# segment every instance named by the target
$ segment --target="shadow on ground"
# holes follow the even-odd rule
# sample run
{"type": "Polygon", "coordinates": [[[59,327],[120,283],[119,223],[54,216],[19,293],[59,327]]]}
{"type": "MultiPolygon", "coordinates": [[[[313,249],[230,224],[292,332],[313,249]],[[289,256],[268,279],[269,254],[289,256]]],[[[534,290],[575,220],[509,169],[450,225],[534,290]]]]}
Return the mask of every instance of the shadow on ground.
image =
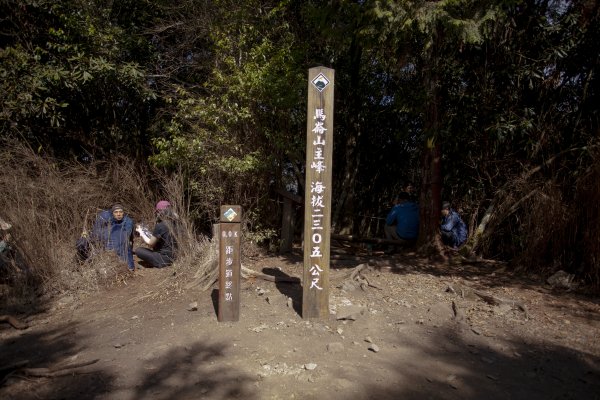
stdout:
{"type": "Polygon", "coordinates": [[[228,364],[224,352],[227,345],[219,343],[209,344],[197,343],[190,346],[178,347],[170,350],[164,355],[155,360],[149,360],[144,364],[143,369],[146,373],[140,380],[140,384],[136,389],[133,398],[138,399],[197,399],[201,398],[214,399],[229,399],[236,398],[252,400],[256,398],[253,385],[254,379],[228,364]]]}
{"type": "MultiPolygon", "coordinates": [[[[577,288],[570,290],[553,289],[537,276],[520,273],[505,263],[494,262],[493,260],[465,260],[461,258],[450,258],[445,261],[436,261],[420,256],[415,252],[409,249],[399,250],[392,255],[385,254],[381,252],[369,252],[352,248],[346,246],[338,247],[331,246],[331,270],[338,270],[351,269],[361,264],[367,264],[376,270],[388,272],[401,275],[418,273],[429,274],[436,277],[462,280],[469,285],[477,289],[482,288],[511,287],[531,290],[542,293],[556,299],[566,298],[590,302],[600,306],[600,297],[587,293],[587,288],[577,288]]],[[[281,255],[289,262],[303,263],[302,250],[297,248],[291,252],[281,255]]],[[[596,320],[600,317],[592,312],[587,312],[586,318],[596,320]]],[[[301,315],[301,292],[300,294],[299,307],[296,311],[301,315]]],[[[285,295],[284,290],[289,291],[283,284],[280,288],[285,295]]],[[[292,297],[296,307],[297,297],[292,297]]],[[[291,295],[298,295],[295,291],[291,290],[291,295]]]]}
{"type": "Polygon", "coordinates": [[[104,359],[95,364],[72,370],[74,373],[65,376],[37,377],[28,376],[21,371],[8,371],[3,369],[18,362],[28,360],[28,368],[50,368],[71,359],[77,353],[76,362],[86,361],[86,349],[79,346],[85,339],[72,334],[78,328],[70,323],[62,327],[41,332],[26,332],[19,336],[4,340],[0,346],[2,361],[0,368],[0,380],[4,381],[0,389],[0,398],[8,400],[53,399],[100,399],[115,398],[148,399],[196,399],[200,398],[221,399],[241,398],[251,400],[256,398],[254,391],[254,380],[228,363],[224,353],[226,345],[218,343],[208,344],[198,343],[187,346],[178,346],[159,356],[155,359],[144,361],[140,368],[142,376],[134,387],[117,387],[116,378],[109,370],[111,368],[104,359]]]}
{"type": "Polygon", "coordinates": [[[28,330],[19,333],[9,332],[5,329],[0,329],[0,335],[3,339],[0,346],[0,398],[7,400],[62,398],[60,399],[94,399],[110,391],[114,377],[110,372],[102,370],[98,363],[84,367],[70,370],[42,371],[57,374],[51,377],[32,377],[18,369],[10,368],[11,365],[27,361],[26,368],[55,368],[63,363],[80,363],[93,360],[86,356],[86,348],[80,344],[85,343],[86,339],[76,334],[77,326],[73,324],[66,324],[61,327],[38,331],[28,330]],[[58,376],[63,372],[67,371],[68,375],[58,376]]]}
{"type": "Polygon", "coordinates": [[[558,346],[553,346],[542,343],[525,343],[518,338],[509,339],[495,349],[478,341],[475,335],[471,340],[469,334],[460,337],[453,328],[438,328],[429,334],[429,340],[424,341],[417,338],[405,338],[397,345],[410,348],[404,358],[386,366],[398,376],[393,385],[368,385],[360,399],[490,399],[567,399],[600,400],[600,358],[558,346]]]}

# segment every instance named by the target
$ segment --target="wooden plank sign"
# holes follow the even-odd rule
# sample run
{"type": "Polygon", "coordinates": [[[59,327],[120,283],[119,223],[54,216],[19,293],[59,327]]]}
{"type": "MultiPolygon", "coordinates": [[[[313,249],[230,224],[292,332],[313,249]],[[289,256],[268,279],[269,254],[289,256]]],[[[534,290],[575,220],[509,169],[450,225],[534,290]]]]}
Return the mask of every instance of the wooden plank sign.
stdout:
{"type": "Polygon", "coordinates": [[[302,315],[303,319],[329,319],[329,281],[332,171],[334,79],[334,70],[323,67],[317,67],[309,69],[308,90],[306,164],[305,198],[303,296],[302,315]]]}
{"type": "Polygon", "coordinates": [[[241,241],[241,231],[240,226],[242,209],[240,205],[222,205],[220,211],[219,254],[219,285],[218,318],[219,322],[239,320],[240,301],[241,241]]]}

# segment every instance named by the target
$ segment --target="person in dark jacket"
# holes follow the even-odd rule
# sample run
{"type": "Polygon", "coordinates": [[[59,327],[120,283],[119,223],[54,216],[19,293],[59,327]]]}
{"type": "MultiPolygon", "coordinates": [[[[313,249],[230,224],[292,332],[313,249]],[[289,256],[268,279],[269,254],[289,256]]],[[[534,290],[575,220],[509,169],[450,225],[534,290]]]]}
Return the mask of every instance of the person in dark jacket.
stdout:
{"type": "Polygon", "coordinates": [[[386,224],[384,228],[386,238],[399,241],[404,241],[408,244],[414,244],[418,236],[419,228],[419,207],[411,198],[409,194],[405,192],[401,192],[395,201],[395,204],[389,213],[386,218],[386,224]]]}
{"type": "Polygon", "coordinates": [[[123,205],[115,204],[111,209],[112,216],[111,214],[109,233],[108,238],[107,249],[115,251],[120,259],[127,262],[128,270],[133,271],[134,270],[133,249],[133,238],[134,224],[133,220],[124,213],[123,205]]]}
{"type": "Polygon", "coordinates": [[[133,236],[134,222],[129,216],[125,215],[123,206],[119,204],[115,204],[110,210],[101,210],[97,215],[92,227],[91,232],[84,231],[81,237],[78,239],[76,244],[77,256],[80,262],[84,261],[91,257],[97,250],[112,250],[118,255],[120,259],[126,262],[130,271],[134,270],[133,251],[133,236]]]}
{"type": "Polygon", "coordinates": [[[161,200],[156,205],[155,209],[157,218],[157,222],[152,232],[148,230],[141,225],[136,225],[136,230],[140,235],[143,240],[150,248],[141,247],[135,248],[135,254],[144,262],[144,266],[160,268],[168,266],[172,264],[175,258],[176,247],[175,226],[176,215],[173,211],[169,202],[165,200],[161,200]]]}
{"type": "Polygon", "coordinates": [[[111,211],[103,209],[98,212],[95,220],[90,231],[84,228],[81,236],[76,243],[77,257],[80,262],[82,262],[93,256],[93,254],[99,250],[103,251],[107,249],[110,230],[111,216],[111,211]]]}
{"type": "Polygon", "coordinates": [[[442,242],[446,245],[456,249],[461,246],[466,242],[468,234],[466,225],[456,211],[452,209],[450,203],[446,201],[442,205],[442,220],[440,229],[442,242]]]}

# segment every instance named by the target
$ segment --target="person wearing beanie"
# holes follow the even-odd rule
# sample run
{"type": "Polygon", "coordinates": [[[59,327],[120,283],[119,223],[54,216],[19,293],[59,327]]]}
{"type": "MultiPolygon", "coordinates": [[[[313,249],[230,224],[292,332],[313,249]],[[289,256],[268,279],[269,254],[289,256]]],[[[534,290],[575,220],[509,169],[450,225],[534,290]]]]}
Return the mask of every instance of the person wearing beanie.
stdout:
{"type": "Polygon", "coordinates": [[[141,225],[136,225],[136,230],[140,235],[142,239],[149,247],[139,247],[134,250],[135,254],[141,259],[145,266],[159,268],[165,267],[171,265],[175,258],[176,242],[175,229],[175,223],[176,215],[173,211],[170,203],[164,199],[156,203],[155,210],[157,218],[157,222],[152,232],[146,229],[141,225]]]}
{"type": "Polygon", "coordinates": [[[442,204],[442,208],[441,212],[443,217],[440,229],[442,242],[446,245],[456,249],[466,243],[468,231],[466,225],[457,212],[451,208],[451,204],[445,200],[442,204]]]}
{"type": "Polygon", "coordinates": [[[133,250],[133,240],[134,222],[129,216],[125,215],[124,208],[121,204],[117,203],[111,207],[111,214],[107,248],[116,252],[120,259],[127,262],[128,270],[133,271],[134,269],[133,250]]]}

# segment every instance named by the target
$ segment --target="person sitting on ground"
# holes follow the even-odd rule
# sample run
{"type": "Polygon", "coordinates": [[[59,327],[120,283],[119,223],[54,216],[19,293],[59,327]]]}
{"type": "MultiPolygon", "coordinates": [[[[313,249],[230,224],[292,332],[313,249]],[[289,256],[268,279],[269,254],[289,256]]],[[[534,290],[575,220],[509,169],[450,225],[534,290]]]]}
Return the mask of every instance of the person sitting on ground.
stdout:
{"type": "Polygon", "coordinates": [[[414,202],[417,197],[417,195],[415,187],[410,181],[406,183],[404,187],[404,193],[405,191],[408,195],[410,200],[414,202]]]}
{"type": "Polygon", "coordinates": [[[110,229],[111,215],[111,211],[103,209],[99,211],[89,233],[85,227],[80,237],[76,242],[76,251],[78,261],[83,262],[90,258],[97,249],[106,250],[108,246],[108,241],[110,229]]]}
{"type": "Polygon", "coordinates": [[[401,192],[394,202],[395,204],[389,213],[386,218],[386,224],[384,228],[385,234],[387,239],[396,240],[408,245],[414,244],[418,236],[419,226],[419,208],[416,202],[410,200],[410,195],[405,192],[401,192]]]}
{"type": "Polygon", "coordinates": [[[443,217],[440,229],[442,242],[446,245],[452,247],[453,249],[457,249],[465,243],[467,239],[467,227],[457,212],[451,208],[451,204],[445,200],[442,205],[442,210],[441,212],[443,217]]]}
{"type": "Polygon", "coordinates": [[[115,204],[111,209],[112,215],[110,219],[110,224],[107,248],[116,252],[120,259],[127,262],[128,270],[133,271],[134,270],[133,249],[133,237],[134,223],[132,219],[126,215],[125,215],[123,206],[119,204],[115,204]]]}
{"type": "Polygon", "coordinates": [[[169,202],[165,200],[161,200],[156,205],[155,209],[157,218],[157,222],[152,232],[141,225],[136,225],[136,230],[140,235],[143,240],[151,248],[139,247],[135,249],[135,254],[144,262],[145,266],[160,268],[168,266],[172,264],[175,258],[176,242],[174,226],[176,217],[169,202]]]}

